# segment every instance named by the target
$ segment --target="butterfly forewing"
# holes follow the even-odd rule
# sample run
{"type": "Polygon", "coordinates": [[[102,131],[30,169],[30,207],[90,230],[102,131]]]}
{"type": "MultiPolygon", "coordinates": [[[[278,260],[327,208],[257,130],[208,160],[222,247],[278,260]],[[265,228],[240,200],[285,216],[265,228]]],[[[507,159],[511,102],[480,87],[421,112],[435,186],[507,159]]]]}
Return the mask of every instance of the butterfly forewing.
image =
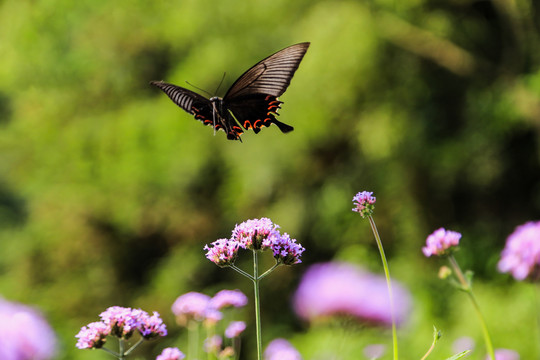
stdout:
{"type": "Polygon", "coordinates": [[[224,100],[231,100],[235,98],[253,94],[263,94],[277,97],[283,94],[289,85],[292,78],[307,50],[310,44],[308,43],[300,43],[285,48],[266,58],[261,61],[248,70],[241,76],[235,82],[224,97],[224,100]]]}

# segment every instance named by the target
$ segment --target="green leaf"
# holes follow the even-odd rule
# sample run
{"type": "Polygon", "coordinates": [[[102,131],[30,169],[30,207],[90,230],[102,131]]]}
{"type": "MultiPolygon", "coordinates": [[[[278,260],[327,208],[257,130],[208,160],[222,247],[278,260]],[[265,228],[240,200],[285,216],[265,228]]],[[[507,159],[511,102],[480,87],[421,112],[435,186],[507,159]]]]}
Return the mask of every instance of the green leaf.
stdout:
{"type": "Polygon", "coordinates": [[[460,353],[456,354],[451,357],[446,359],[447,360],[456,360],[461,358],[471,351],[472,350],[467,350],[465,351],[464,351],[460,353]]]}

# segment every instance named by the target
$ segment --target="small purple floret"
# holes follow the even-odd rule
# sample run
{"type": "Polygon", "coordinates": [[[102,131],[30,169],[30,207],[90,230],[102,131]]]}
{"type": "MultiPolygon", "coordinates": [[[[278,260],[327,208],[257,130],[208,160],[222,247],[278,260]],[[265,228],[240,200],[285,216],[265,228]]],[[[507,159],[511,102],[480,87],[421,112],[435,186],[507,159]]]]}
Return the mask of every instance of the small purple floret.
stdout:
{"type": "Polygon", "coordinates": [[[540,221],[534,222],[531,221],[517,227],[512,234],[508,236],[505,247],[501,254],[501,259],[498,264],[499,271],[507,273],[511,273],[516,280],[523,280],[527,278],[537,278],[540,274],[540,221]]]}
{"type": "Polygon", "coordinates": [[[149,339],[154,338],[160,336],[167,336],[167,331],[166,326],[160,316],[158,312],[153,312],[153,316],[149,316],[145,311],[141,316],[138,329],[141,334],[145,339],[149,339]]]}
{"type": "Polygon", "coordinates": [[[291,265],[301,263],[300,257],[305,250],[300,244],[296,243],[296,239],[291,239],[289,235],[286,233],[273,239],[271,247],[273,251],[273,255],[276,260],[281,263],[287,265],[291,265]]]}
{"type": "Polygon", "coordinates": [[[233,338],[237,337],[246,329],[246,325],[245,322],[241,321],[232,321],[228,326],[225,331],[225,336],[228,338],[233,338]]]}
{"type": "Polygon", "coordinates": [[[242,307],[246,305],[248,301],[247,296],[238,290],[220,290],[210,301],[210,305],[215,308],[219,310],[223,308],[230,307],[230,306],[237,307],[242,307]]]}
{"type": "Polygon", "coordinates": [[[356,207],[351,210],[359,213],[363,218],[367,216],[371,216],[374,210],[375,206],[376,198],[374,197],[372,192],[363,191],[356,194],[353,198],[353,202],[356,207]]]}
{"type": "Polygon", "coordinates": [[[449,254],[453,249],[459,245],[459,242],[462,235],[459,233],[454,231],[446,230],[444,228],[440,228],[428,236],[426,242],[426,246],[422,248],[423,254],[427,257],[434,255],[441,256],[449,254]]]}
{"type": "Polygon", "coordinates": [[[221,267],[233,265],[237,257],[238,252],[240,245],[238,242],[227,239],[218,239],[209,245],[204,246],[204,250],[207,250],[206,257],[217,265],[221,267]]]}
{"type": "Polygon", "coordinates": [[[285,339],[279,338],[269,343],[264,353],[264,360],[302,360],[301,354],[298,351],[292,344],[285,339]]]}
{"type": "Polygon", "coordinates": [[[156,360],[181,360],[185,358],[185,355],[177,348],[168,347],[163,350],[161,354],[156,357],[156,360]]]}
{"type": "Polygon", "coordinates": [[[77,348],[81,349],[85,349],[100,348],[104,345],[106,341],[106,337],[110,334],[110,327],[102,322],[94,322],[82,327],[80,331],[75,337],[79,339],[76,345],[77,348]]]}

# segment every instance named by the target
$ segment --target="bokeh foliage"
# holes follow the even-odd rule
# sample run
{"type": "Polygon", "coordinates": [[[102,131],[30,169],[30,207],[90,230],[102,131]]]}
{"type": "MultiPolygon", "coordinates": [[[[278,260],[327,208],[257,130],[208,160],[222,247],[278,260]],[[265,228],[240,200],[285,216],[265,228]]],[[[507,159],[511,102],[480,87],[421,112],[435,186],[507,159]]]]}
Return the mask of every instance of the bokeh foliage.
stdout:
{"type": "MultiPolygon", "coordinates": [[[[101,358],[99,353],[74,350],[74,334],[109,305],[120,305],[160,311],[174,330],[169,308],[177,296],[192,289],[212,294],[222,287],[239,288],[250,294],[249,284],[230,271],[220,269],[204,259],[203,244],[228,236],[236,222],[267,215],[306,247],[303,265],[279,270],[263,283],[264,340],[287,333],[309,360],[336,353],[358,359],[358,348],[370,342],[387,342],[389,334],[344,324],[309,328],[295,319],[288,302],[302,272],[311,263],[333,259],[352,261],[380,272],[368,224],[350,211],[352,195],[361,190],[374,191],[378,199],[375,216],[396,278],[410,287],[417,303],[409,325],[401,335],[404,358],[418,358],[429,345],[433,322],[446,334],[433,357],[450,355],[450,341],[464,334],[481,341],[480,331],[462,294],[447,289],[436,277],[438,261],[422,257],[420,249],[428,233],[441,226],[463,232],[462,250],[457,256],[464,266],[475,271],[478,291],[497,347],[514,348],[526,359],[538,356],[534,327],[533,286],[514,283],[494,270],[506,236],[520,223],[540,218],[540,153],[538,144],[540,123],[540,7],[534,0],[506,0],[240,1],[113,1],[5,0],[0,3],[0,293],[6,298],[40,306],[62,338],[61,359],[101,358]],[[147,82],[161,79],[182,85],[186,80],[212,93],[227,72],[219,96],[246,68],[275,51],[302,40],[313,43],[282,100],[281,120],[296,127],[294,132],[283,136],[275,127],[244,135],[243,143],[233,142],[194,121],[147,82]],[[348,343],[331,326],[338,326],[353,342],[348,343]]],[[[156,349],[145,349],[155,356],[164,344],[155,342],[156,349]]],[[[472,358],[482,359],[481,344],[472,358]]],[[[252,353],[253,341],[247,341],[246,353],[252,353]]]]}

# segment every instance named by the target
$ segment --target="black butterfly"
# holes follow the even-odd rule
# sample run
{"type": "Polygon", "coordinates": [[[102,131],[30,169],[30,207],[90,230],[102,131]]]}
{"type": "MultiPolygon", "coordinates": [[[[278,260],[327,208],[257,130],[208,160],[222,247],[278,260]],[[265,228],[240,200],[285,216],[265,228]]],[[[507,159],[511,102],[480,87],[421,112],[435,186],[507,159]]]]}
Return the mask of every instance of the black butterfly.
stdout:
{"type": "Polygon", "coordinates": [[[261,61],[252,67],[236,80],[223,98],[215,97],[208,99],[194,92],[178,86],[160,81],[152,81],[151,84],[156,86],[166,93],[177,105],[207,125],[212,125],[216,131],[220,129],[226,131],[228,140],[241,140],[240,135],[244,132],[241,128],[252,129],[255,133],[259,132],[262,126],[269,126],[274,123],[283,133],[292,132],[293,127],[278,121],[275,116],[283,103],[277,99],[284,93],[307,50],[310,44],[306,42],[293,45],[279,51],[261,61]]]}

